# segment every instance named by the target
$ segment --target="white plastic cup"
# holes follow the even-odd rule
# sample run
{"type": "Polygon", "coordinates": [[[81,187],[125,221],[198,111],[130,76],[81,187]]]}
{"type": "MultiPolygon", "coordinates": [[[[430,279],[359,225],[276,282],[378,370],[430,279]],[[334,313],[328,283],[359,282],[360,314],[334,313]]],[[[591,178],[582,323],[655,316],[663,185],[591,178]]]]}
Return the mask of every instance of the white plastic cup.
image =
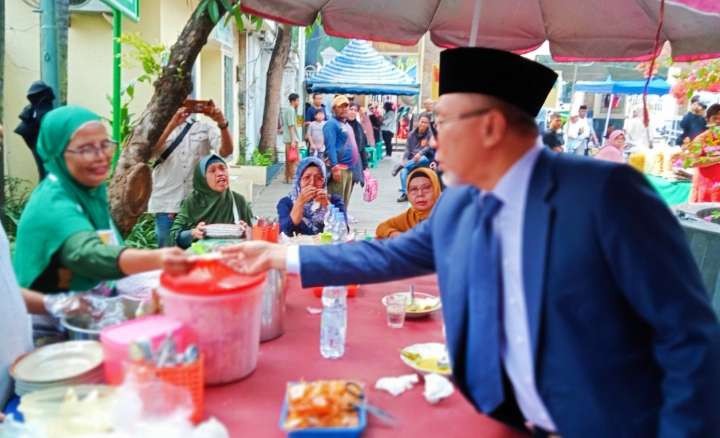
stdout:
{"type": "Polygon", "coordinates": [[[386,303],[387,323],[390,328],[402,328],[404,324],[406,312],[407,300],[407,296],[400,294],[396,294],[388,297],[387,296],[386,303]]]}

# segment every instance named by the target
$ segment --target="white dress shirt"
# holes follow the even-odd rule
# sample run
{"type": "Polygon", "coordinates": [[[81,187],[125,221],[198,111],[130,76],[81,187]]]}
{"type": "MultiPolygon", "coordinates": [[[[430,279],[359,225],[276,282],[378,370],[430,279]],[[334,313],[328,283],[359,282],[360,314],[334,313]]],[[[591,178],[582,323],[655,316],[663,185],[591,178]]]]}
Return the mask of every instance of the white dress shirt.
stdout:
{"type": "Polygon", "coordinates": [[[502,255],[503,301],[503,338],[501,342],[501,352],[504,368],[513,386],[517,403],[526,420],[549,431],[555,431],[556,428],[537,390],[526,306],[523,273],[522,251],[526,201],[531,175],[542,148],[542,141],[540,141],[508,170],[491,192],[504,203],[493,221],[494,230],[500,239],[502,255]]]}
{"type": "MultiPolygon", "coordinates": [[[[501,345],[501,354],[504,367],[513,386],[517,403],[526,420],[548,431],[555,431],[556,427],[538,393],[534,376],[535,367],[533,362],[523,279],[522,248],[526,201],[531,175],[543,146],[541,137],[535,145],[505,173],[492,192],[503,204],[493,221],[494,231],[499,235],[503,258],[502,262],[503,294],[503,325],[501,345]]],[[[300,274],[299,246],[293,245],[287,249],[286,268],[289,273],[300,274]]]]}

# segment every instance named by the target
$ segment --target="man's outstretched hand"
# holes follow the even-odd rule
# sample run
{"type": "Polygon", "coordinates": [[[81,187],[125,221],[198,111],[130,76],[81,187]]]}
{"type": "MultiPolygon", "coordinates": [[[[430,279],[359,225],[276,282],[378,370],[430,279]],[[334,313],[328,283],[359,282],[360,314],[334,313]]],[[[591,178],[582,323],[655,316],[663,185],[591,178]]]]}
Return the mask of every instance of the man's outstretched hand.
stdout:
{"type": "Polygon", "coordinates": [[[286,266],[286,257],[287,247],[282,245],[261,241],[250,241],[239,244],[222,248],[221,253],[223,254],[225,263],[241,273],[248,275],[252,275],[264,272],[271,269],[285,270],[286,266]]]}

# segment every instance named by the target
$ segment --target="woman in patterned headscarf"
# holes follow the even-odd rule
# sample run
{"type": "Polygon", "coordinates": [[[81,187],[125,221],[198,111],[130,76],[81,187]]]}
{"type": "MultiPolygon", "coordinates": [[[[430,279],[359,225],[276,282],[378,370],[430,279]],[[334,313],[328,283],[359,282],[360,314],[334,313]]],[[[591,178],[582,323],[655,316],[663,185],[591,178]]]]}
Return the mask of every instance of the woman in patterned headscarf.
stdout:
{"type": "Polygon", "coordinates": [[[299,163],[293,183],[293,188],[290,194],[279,201],[277,208],[281,230],[284,234],[291,236],[296,234],[309,235],[315,235],[323,232],[325,216],[331,204],[345,213],[345,208],[340,196],[329,194],[326,189],[327,180],[325,166],[321,159],[314,157],[307,157],[299,163]]]}

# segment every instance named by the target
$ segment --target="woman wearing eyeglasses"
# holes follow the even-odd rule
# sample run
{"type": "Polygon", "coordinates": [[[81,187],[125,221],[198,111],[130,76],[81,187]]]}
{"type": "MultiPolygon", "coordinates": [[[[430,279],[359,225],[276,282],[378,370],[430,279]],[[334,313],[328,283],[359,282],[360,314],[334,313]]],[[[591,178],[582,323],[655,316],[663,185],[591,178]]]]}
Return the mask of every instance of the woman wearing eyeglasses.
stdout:
{"type": "Polygon", "coordinates": [[[277,209],[281,232],[289,236],[298,235],[315,235],[324,231],[324,223],[325,217],[331,205],[345,213],[345,208],[342,199],[339,195],[329,194],[326,188],[327,179],[325,165],[321,159],[314,157],[307,157],[299,163],[293,183],[291,193],[278,202],[277,209]]]}
{"type": "Polygon", "coordinates": [[[162,268],[164,263],[171,264],[174,259],[183,260],[181,249],[143,250],[126,248],[110,216],[106,182],[109,175],[111,161],[116,145],[109,139],[107,131],[99,116],[82,107],[66,106],[51,111],[43,118],[38,141],[38,151],[48,175],[33,192],[19,221],[14,266],[20,286],[47,293],[70,291],[87,291],[95,288],[103,282],[132,274],[162,268]]]}
{"type": "Polygon", "coordinates": [[[438,177],[434,170],[427,168],[417,168],[410,173],[408,177],[407,195],[411,206],[403,213],[397,216],[393,217],[378,225],[375,236],[379,239],[383,239],[395,237],[411,229],[421,222],[429,217],[432,210],[441,193],[441,185],[438,177]]]}

